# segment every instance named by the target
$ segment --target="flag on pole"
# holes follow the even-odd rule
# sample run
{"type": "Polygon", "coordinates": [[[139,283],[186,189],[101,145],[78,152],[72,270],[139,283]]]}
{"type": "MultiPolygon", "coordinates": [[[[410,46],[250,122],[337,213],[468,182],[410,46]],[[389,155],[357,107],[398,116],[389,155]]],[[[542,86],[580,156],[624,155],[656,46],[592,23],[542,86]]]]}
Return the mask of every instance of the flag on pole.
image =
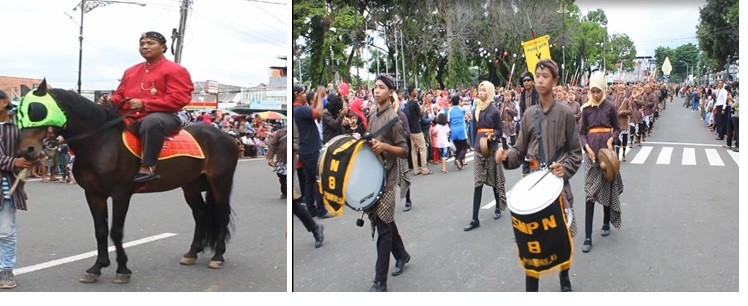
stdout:
{"type": "Polygon", "coordinates": [[[542,59],[551,58],[550,52],[549,41],[549,35],[545,35],[528,41],[523,42],[521,44],[523,48],[527,65],[528,71],[532,73],[535,78],[535,68],[537,63],[542,59]]]}

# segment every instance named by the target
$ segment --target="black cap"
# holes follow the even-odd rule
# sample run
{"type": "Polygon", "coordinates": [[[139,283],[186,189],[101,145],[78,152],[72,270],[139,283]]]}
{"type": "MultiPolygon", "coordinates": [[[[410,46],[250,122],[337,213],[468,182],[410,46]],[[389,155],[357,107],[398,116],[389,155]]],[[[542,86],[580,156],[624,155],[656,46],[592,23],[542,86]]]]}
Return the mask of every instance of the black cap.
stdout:
{"type": "Polygon", "coordinates": [[[529,78],[534,81],[534,75],[528,71],[524,71],[520,77],[520,81],[524,80],[525,78],[529,78]]]}
{"type": "Polygon", "coordinates": [[[149,38],[157,41],[161,43],[161,44],[165,44],[166,42],[166,38],[161,34],[157,32],[153,31],[149,31],[149,32],[142,33],[140,39],[147,38],[149,38]]]}
{"type": "Polygon", "coordinates": [[[0,90],[0,99],[8,99],[8,95],[2,90],[0,90]]]}
{"type": "Polygon", "coordinates": [[[293,94],[295,95],[305,91],[305,88],[303,86],[296,84],[294,85],[293,86],[293,94]]]}

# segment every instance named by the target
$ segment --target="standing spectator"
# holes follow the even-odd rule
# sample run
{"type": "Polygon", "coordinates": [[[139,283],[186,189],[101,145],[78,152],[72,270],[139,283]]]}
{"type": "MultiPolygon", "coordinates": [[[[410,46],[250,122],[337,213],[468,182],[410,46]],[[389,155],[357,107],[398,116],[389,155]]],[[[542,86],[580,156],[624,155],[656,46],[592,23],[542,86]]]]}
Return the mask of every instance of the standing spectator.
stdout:
{"type": "Polygon", "coordinates": [[[424,135],[421,131],[420,123],[423,113],[423,109],[417,99],[417,92],[414,85],[410,85],[407,89],[409,99],[405,105],[404,113],[406,114],[409,125],[410,135],[411,152],[410,156],[414,171],[414,175],[422,174],[426,175],[431,173],[430,172],[426,158],[426,144],[424,135]]]}
{"type": "Polygon", "coordinates": [[[316,188],[317,163],[322,146],[322,142],[316,120],[322,117],[323,111],[323,104],[322,100],[326,93],[325,89],[321,87],[317,89],[316,94],[309,105],[304,97],[306,96],[305,89],[298,85],[293,86],[294,99],[293,108],[293,115],[294,125],[298,125],[299,135],[299,159],[302,165],[305,180],[303,190],[304,196],[304,200],[311,215],[321,218],[327,218],[331,216],[325,208],[318,188],[316,188]]]}
{"type": "Polygon", "coordinates": [[[450,129],[448,125],[447,116],[445,113],[440,113],[437,117],[437,123],[432,131],[434,138],[436,141],[435,147],[439,150],[439,154],[441,166],[441,173],[446,174],[447,173],[446,164],[446,160],[449,156],[449,135],[450,129]]]}
{"type": "Polygon", "coordinates": [[[422,103],[421,107],[423,115],[421,116],[420,123],[421,132],[423,133],[424,137],[424,147],[425,145],[427,155],[425,163],[427,163],[432,160],[431,155],[427,153],[431,151],[431,143],[430,130],[433,118],[433,114],[431,110],[431,101],[433,98],[432,92],[427,92],[423,94],[422,103]]]}
{"type": "Polygon", "coordinates": [[[0,289],[11,289],[16,287],[17,283],[13,272],[16,261],[17,241],[16,210],[27,210],[26,202],[27,196],[24,189],[25,183],[22,179],[12,194],[9,193],[11,187],[16,180],[16,174],[22,169],[27,169],[33,167],[33,162],[29,161],[22,157],[17,158],[18,138],[19,132],[11,111],[12,105],[6,93],[0,89],[0,143],[0,176],[2,180],[2,202],[0,206],[0,289]]]}
{"type": "Polygon", "coordinates": [[[723,80],[719,80],[717,88],[716,99],[714,106],[716,110],[715,117],[715,129],[718,136],[715,140],[723,140],[726,133],[726,129],[727,109],[729,106],[727,105],[729,93],[726,88],[723,80]]]}
{"type": "Polygon", "coordinates": [[[327,105],[323,111],[322,119],[323,131],[323,136],[322,143],[325,144],[335,137],[344,134],[345,130],[344,125],[350,125],[346,116],[348,111],[344,106],[342,100],[338,95],[332,94],[327,95],[327,105]]]}
{"type": "Polygon", "coordinates": [[[458,170],[462,169],[465,163],[464,159],[467,152],[468,145],[467,140],[467,131],[465,123],[467,115],[464,111],[464,109],[459,106],[461,100],[459,96],[455,94],[451,98],[452,107],[449,110],[447,114],[447,121],[449,122],[450,134],[450,140],[454,144],[456,149],[454,162],[458,170]]]}

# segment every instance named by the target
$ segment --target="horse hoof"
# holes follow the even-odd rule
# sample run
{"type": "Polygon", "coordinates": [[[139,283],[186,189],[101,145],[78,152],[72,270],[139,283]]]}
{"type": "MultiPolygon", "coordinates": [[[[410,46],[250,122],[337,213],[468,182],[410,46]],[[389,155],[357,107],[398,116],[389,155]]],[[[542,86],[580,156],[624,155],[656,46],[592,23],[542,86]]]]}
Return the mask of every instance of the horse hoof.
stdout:
{"type": "Polygon", "coordinates": [[[118,284],[124,284],[128,283],[131,277],[131,275],[129,274],[119,274],[118,272],[112,281],[113,283],[118,284]]]}
{"type": "Polygon", "coordinates": [[[210,263],[208,265],[209,268],[214,269],[219,269],[223,268],[224,262],[222,261],[210,261],[210,263]]]}
{"type": "Polygon", "coordinates": [[[98,280],[99,275],[88,273],[86,273],[78,280],[82,283],[96,283],[98,280]]]}
{"type": "Polygon", "coordinates": [[[196,261],[196,258],[188,257],[182,257],[180,261],[180,264],[183,265],[194,265],[196,261]]]}

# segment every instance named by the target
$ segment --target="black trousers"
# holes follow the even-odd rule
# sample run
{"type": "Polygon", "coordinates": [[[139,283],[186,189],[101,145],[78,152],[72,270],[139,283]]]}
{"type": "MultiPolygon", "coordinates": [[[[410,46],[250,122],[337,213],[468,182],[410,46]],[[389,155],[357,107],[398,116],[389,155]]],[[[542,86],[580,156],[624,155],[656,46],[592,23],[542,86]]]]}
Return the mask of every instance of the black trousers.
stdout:
{"type": "Polygon", "coordinates": [[[302,204],[303,203],[301,199],[297,199],[292,201],[292,212],[303,224],[307,231],[312,232],[316,227],[316,223],[311,216],[308,211],[302,204]]]}
{"type": "Polygon", "coordinates": [[[714,115],[715,124],[714,122],[715,129],[718,135],[718,138],[724,139],[725,134],[726,130],[726,126],[725,122],[726,114],[722,114],[723,106],[717,106],[716,108],[717,112],[715,116],[714,115]]]}
{"type": "Polygon", "coordinates": [[[280,184],[280,189],[282,194],[286,194],[287,179],[287,175],[285,175],[277,174],[280,184]]]}
{"type": "Polygon", "coordinates": [[[390,261],[390,252],[394,257],[396,261],[407,257],[408,255],[394,220],[392,223],[384,223],[378,217],[374,222],[378,234],[377,245],[377,258],[375,268],[375,281],[386,283],[390,261]]]}
{"type": "MultiPolygon", "coordinates": [[[[595,202],[591,201],[586,203],[585,220],[585,238],[591,238],[592,228],[594,213],[595,202]]],[[[603,224],[610,224],[610,207],[603,206],[603,224]]]]}
{"type": "Polygon", "coordinates": [[[147,115],[137,123],[134,123],[142,142],[142,156],[141,165],[150,167],[156,165],[157,159],[162,149],[165,137],[173,134],[179,131],[181,127],[181,122],[177,116],[173,113],[163,112],[155,112],[147,115]]]}
{"type": "Polygon", "coordinates": [[[455,156],[456,160],[463,161],[465,158],[466,152],[467,154],[468,146],[467,139],[463,140],[454,140],[455,147],[457,151],[456,150],[455,156]]]}
{"type": "Polygon", "coordinates": [[[737,144],[737,122],[734,117],[730,116],[729,116],[727,120],[726,127],[726,142],[727,146],[732,146],[733,141],[734,139],[737,144]],[[735,134],[735,136],[732,135],[735,134]]]}
{"type": "MultiPolygon", "coordinates": [[[[478,215],[482,198],[482,193],[483,185],[474,188],[474,193],[472,211],[472,221],[479,222],[478,215]]],[[[500,199],[498,193],[498,189],[492,186],[496,204],[494,212],[499,211],[500,203],[500,199]]],[[[476,153],[479,154],[481,153],[476,153]]]]}
{"type": "Polygon", "coordinates": [[[316,184],[317,170],[317,163],[319,156],[319,151],[311,154],[299,155],[302,165],[304,182],[300,183],[304,185],[303,191],[304,203],[306,204],[309,211],[313,216],[324,216],[327,212],[322,201],[322,197],[316,184]]]}

